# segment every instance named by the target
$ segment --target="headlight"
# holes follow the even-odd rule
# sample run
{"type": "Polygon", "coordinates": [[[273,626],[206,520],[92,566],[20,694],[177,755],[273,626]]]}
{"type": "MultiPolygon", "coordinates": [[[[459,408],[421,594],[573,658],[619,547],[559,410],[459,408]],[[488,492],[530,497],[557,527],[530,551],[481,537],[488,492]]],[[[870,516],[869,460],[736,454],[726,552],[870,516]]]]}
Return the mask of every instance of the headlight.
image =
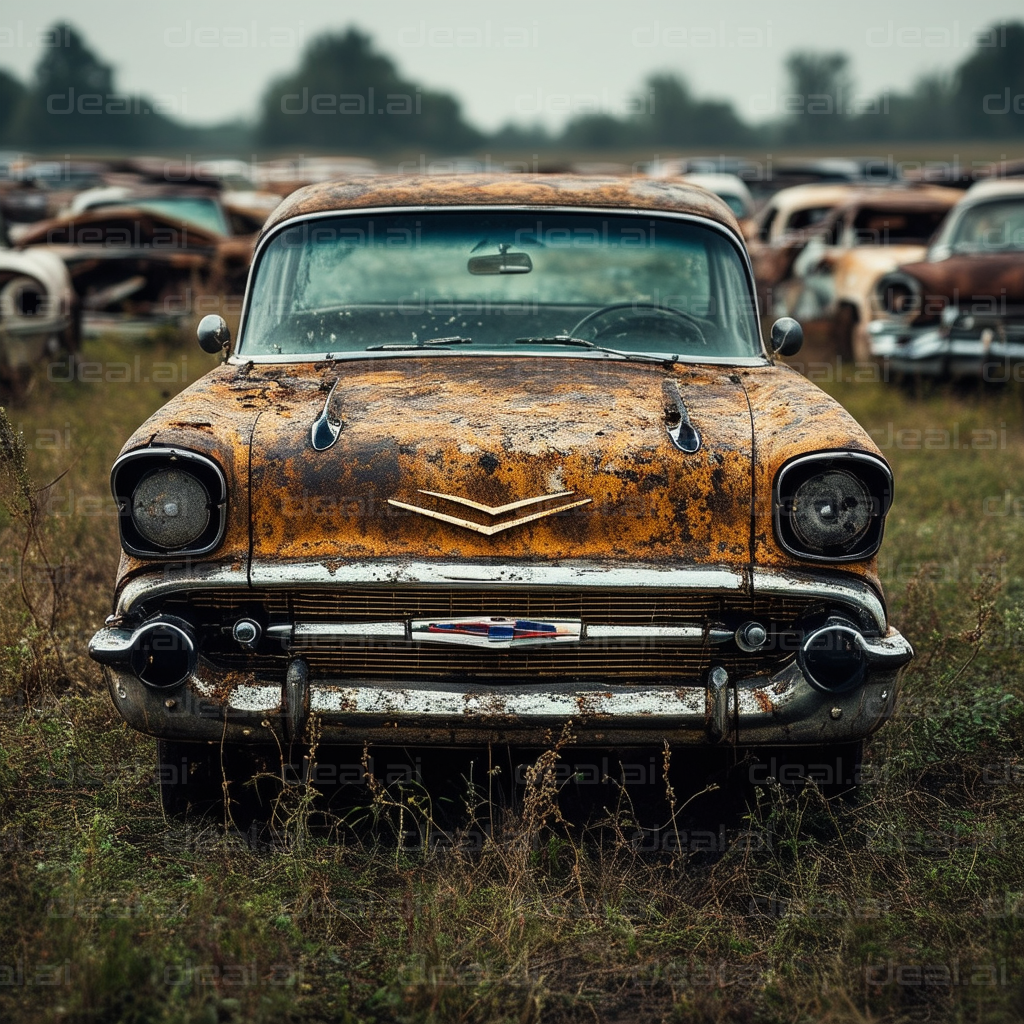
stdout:
{"type": "Polygon", "coordinates": [[[201,536],[210,521],[210,495],[200,481],[190,473],[175,469],[152,471],[141,480],[132,496],[132,518],[140,533],[148,540],[165,549],[177,549],[185,547],[201,536]]]}
{"type": "Polygon", "coordinates": [[[35,279],[27,276],[16,276],[7,281],[0,289],[0,318],[15,322],[30,320],[47,315],[50,307],[45,287],[35,279]]]}
{"type": "Polygon", "coordinates": [[[871,557],[880,547],[885,517],[892,502],[892,477],[887,465],[877,457],[855,452],[832,452],[799,457],[786,464],[776,478],[774,501],[774,523],[778,541],[785,550],[804,559],[823,561],[854,561],[871,557]]]}
{"type": "Polygon", "coordinates": [[[111,487],[120,512],[121,547],[130,555],[147,558],[207,554],[219,545],[225,529],[227,491],[225,477],[219,466],[209,457],[185,449],[150,447],[128,452],[119,458],[112,469],[111,487]]]}
{"type": "Polygon", "coordinates": [[[922,312],[922,286],[917,279],[903,273],[896,272],[882,277],[878,282],[876,296],[880,308],[889,314],[897,316],[911,316],[922,312]]]}
{"type": "Polygon", "coordinates": [[[837,469],[814,475],[798,486],[793,494],[791,515],[793,530],[808,550],[823,550],[843,544],[854,545],[869,528],[871,520],[871,497],[864,483],[848,471],[837,469]]]}

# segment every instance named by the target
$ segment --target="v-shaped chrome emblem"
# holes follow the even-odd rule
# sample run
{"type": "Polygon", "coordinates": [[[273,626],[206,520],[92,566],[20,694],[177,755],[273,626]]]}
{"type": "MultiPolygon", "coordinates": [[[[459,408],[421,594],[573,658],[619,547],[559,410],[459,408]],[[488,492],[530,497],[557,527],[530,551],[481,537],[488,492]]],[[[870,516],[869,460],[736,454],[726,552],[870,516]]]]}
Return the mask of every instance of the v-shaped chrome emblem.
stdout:
{"type": "MultiPolygon", "coordinates": [[[[391,505],[479,533],[491,536],[516,526],[522,525],[553,514],[590,503],[592,499],[587,498],[566,503],[504,522],[488,525],[392,499],[387,500],[391,505]]],[[[555,492],[498,506],[491,506],[458,496],[429,491],[420,489],[419,493],[468,507],[494,517],[544,502],[572,496],[574,491],[555,492]]]]}

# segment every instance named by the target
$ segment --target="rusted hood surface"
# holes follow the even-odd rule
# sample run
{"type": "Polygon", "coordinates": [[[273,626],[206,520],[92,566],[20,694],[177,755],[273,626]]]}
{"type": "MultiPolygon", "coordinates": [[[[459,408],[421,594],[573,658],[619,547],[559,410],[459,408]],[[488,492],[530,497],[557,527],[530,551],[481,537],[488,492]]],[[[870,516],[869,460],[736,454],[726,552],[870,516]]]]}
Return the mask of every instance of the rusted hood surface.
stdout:
{"type": "MultiPolygon", "coordinates": [[[[226,470],[229,492],[226,534],[220,547],[203,561],[211,566],[250,567],[256,575],[293,563],[320,563],[331,573],[348,562],[472,561],[502,565],[567,561],[812,568],[779,548],[772,531],[772,480],[786,460],[813,450],[877,451],[865,431],[832,399],[789,367],[664,366],[574,358],[512,357],[404,358],[282,365],[220,366],[177,396],[137,431],[124,449],[169,444],[209,454],[226,470]],[[584,504],[488,535],[394,505],[391,500],[488,526],[580,501],[584,504]],[[668,435],[674,387],[702,441],[694,454],[679,450],[668,435]],[[331,409],[343,422],[337,441],[327,450],[314,450],[310,431],[336,383],[331,409]],[[423,493],[431,491],[494,508],[548,495],[560,496],[498,514],[423,493]]],[[[148,564],[124,555],[118,587],[148,564]]],[[[874,581],[875,560],[844,568],[874,581]]]]}
{"type": "Polygon", "coordinates": [[[727,368],[690,367],[667,370],[657,365],[606,363],[589,360],[510,357],[506,359],[406,359],[338,364],[335,368],[261,368],[260,375],[272,382],[269,404],[256,423],[252,448],[253,562],[336,561],[407,558],[543,561],[576,558],[659,562],[748,563],[750,552],[751,476],[751,425],[747,399],[737,376],[727,368]],[[703,443],[698,453],[686,454],[672,444],[666,428],[664,381],[676,382],[703,443]],[[488,525],[574,501],[589,503],[488,536],[392,505],[389,499],[488,525]],[[335,399],[344,425],[333,448],[316,452],[310,442],[310,430],[335,380],[339,381],[335,399]],[[497,516],[421,492],[432,491],[495,507],[570,490],[572,495],[497,516]]]}

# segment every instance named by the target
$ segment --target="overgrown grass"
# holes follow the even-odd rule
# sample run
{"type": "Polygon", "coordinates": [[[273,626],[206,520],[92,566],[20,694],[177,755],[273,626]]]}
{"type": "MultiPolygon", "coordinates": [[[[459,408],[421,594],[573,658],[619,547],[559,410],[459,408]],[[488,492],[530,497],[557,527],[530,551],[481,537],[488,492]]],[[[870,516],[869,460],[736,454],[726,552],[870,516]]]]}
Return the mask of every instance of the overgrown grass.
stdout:
{"type": "MultiPolygon", "coordinates": [[[[875,435],[896,470],[897,494],[881,564],[893,618],[918,648],[895,719],[869,743],[866,781],[857,802],[825,801],[815,789],[752,788],[747,812],[726,812],[721,790],[682,806],[708,779],[655,751],[650,762],[659,797],[641,809],[630,786],[605,785],[596,814],[566,813],[568,746],[555,745],[522,780],[514,808],[491,814],[492,765],[474,768],[473,787],[455,787],[470,810],[451,815],[436,790],[379,776],[327,816],[317,793],[286,785],[273,830],[163,818],[153,781],[154,743],[121,725],[84,644],[107,612],[118,549],[106,473],[125,437],[180,384],[145,381],[154,362],[180,366],[181,351],[168,341],[129,346],[110,341],[92,345],[90,359],[127,365],[129,381],[40,382],[0,438],[2,465],[0,655],[0,1019],[76,1021],[794,1021],[1013,1020],[1024,1015],[1024,437],[1021,395],[1013,389],[972,393],[942,389],[914,398],[889,385],[844,383],[829,387],[875,435]],[[653,809],[661,815],[657,834],[640,820],[653,809]],[[19,468],[17,430],[27,458],[19,468]]],[[[207,365],[193,348],[186,348],[189,380],[207,365]]]]}

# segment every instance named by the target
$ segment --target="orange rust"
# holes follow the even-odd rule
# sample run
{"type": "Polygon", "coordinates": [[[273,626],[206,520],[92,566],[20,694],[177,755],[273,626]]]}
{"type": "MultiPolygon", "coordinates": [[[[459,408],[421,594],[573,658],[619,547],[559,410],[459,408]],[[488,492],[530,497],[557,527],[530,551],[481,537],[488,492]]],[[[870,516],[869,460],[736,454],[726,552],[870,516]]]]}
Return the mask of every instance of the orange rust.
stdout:
{"type": "Polygon", "coordinates": [[[739,226],[729,207],[718,197],[698,187],[679,182],[638,177],[583,177],[571,175],[402,175],[357,177],[338,182],[319,183],[296,190],[271,213],[262,232],[269,233],[277,224],[297,216],[332,211],[410,206],[501,205],[600,207],[686,213],[712,218],[740,234],[739,226]]]}
{"type": "MultiPolygon", "coordinates": [[[[314,561],[334,571],[349,561],[402,558],[504,562],[577,559],[663,564],[809,566],[778,547],[772,527],[772,480],[783,462],[796,455],[820,449],[853,449],[879,454],[866,433],[837,403],[792,369],[781,365],[750,368],[651,365],[511,356],[491,359],[413,359],[217,368],[171,401],[128,441],[126,450],[156,442],[208,453],[224,468],[230,490],[224,545],[208,560],[227,565],[248,560],[250,520],[256,562],[314,561]],[[453,506],[420,490],[454,494],[493,506],[569,489],[592,503],[490,537],[390,506],[388,498],[451,513],[453,506]],[[690,415],[705,442],[697,454],[685,455],[670,445],[661,384],[669,376],[678,382],[690,415]],[[344,426],[335,446],[317,453],[309,443],[310,429],[336,379],[344,426]],[[252,507],[249,502],[249,439],[252,444],[252,507]]],[[[874,560],[843,567],[876,582],[874,560]]],[[[124,557],[120,582],[146,564],[124,557]]]]}
{"type": "MultiPolygon", "coordinates": [[[[780,364],[772,367],[748,368],[737,371],[750,400],[754,442],[754,505],[752,546],[754,564],[769,567],[801,566],[820,570],[820,563],[795,558],[780,547],[774,535],[773,522],[772,487],[775,475],[784,463],[795,456],[818,450],[852,450],[865,452],[881,457],[881,453],[866,432],[841,405],[792,368],[780,364]]],[[[860,575],[879,588],[876,558],[842,566],[844,571],[860,575]]]]}
{"type": "Polygon", "coordinates": [[[770,713],[775,710],[774,705],[769,695],[762,689],[758,688],[751,691],[752,695],[757,703],[760,710],[765,713],[770,713]]]}

